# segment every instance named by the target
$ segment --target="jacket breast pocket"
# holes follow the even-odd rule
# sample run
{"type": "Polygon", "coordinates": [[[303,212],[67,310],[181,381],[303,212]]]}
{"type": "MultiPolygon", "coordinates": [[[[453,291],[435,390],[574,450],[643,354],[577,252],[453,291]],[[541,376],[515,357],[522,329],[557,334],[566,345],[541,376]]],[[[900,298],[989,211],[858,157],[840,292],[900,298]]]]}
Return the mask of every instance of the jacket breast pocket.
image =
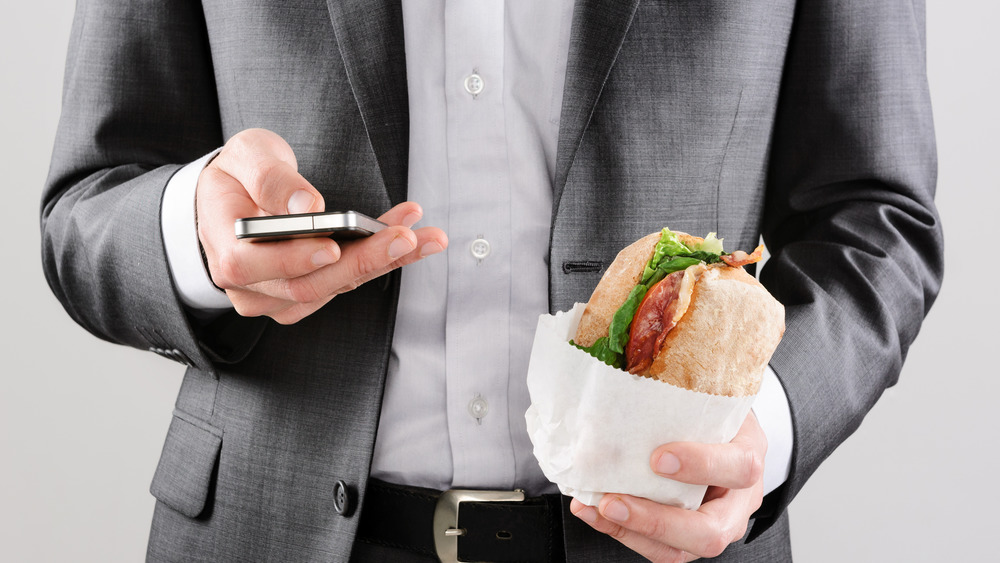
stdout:
{"type": "Polygon", "coordinates": [[[151,494],[169,507],[191,518],[195,518],[204,512],[210,492],[213,475],[222,443],[222,431],[182,411],[175,409],[168,431],[161,456],[150,487],[151,494]]]}

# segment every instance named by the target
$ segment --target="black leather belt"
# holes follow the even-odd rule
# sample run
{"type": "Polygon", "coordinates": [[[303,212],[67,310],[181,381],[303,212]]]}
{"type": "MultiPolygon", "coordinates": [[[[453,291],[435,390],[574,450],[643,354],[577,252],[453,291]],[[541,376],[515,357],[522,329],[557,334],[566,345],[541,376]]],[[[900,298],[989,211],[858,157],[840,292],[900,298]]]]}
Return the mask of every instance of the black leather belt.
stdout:
{"type": "Polygon", "coordinates": [[[403,549],[437,558],[443,561],[535,562],[564,561],[560,494],[525,499],[523,491],[437,490],[397,485],[371,479],[366,492],[357,537],[359,541],[403,549]]]}

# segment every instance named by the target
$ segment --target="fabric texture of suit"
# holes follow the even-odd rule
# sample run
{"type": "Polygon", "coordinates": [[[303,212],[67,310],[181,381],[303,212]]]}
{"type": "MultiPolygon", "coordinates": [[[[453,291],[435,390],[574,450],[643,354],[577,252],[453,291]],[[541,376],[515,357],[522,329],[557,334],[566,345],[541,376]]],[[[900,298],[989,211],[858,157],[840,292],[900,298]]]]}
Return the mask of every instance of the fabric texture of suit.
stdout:
{"type": "MultiPolygon", "coordinates": [[[[302,173],[324,194],[327,209],[349,208],[375,215],[406,199],[408,117],[402,21],[398,2],[291,0],[286,2],[79,1],[66,70],[64,105],[42,208],[43,262],[51,288],[73,318],[100,338],[156,352],[189,365],[151,489],[157,500],[148,553],[150,560],[224,560],[343,561],[349,557],[369,471],[393,329],[398,273],[367,283],[291,327],[229,314],[206,326],[187,317],[173,287],[162,244],[159,207],[162,190],[175,171],[249,126],[271,129],[290,142],[302,173]],[[335,483],[346,482],[354,509],[343,516],[335,509],[335,483]]],[[[720,232],[729,248],[753,248],[762,234],[771,254],[760,279],[786,307],[787,332],[771,363],[789,398],[796,436],[791,473],[785,484],[766,498],[746,542],[734,544],[720,560],[788,560],[786,507],[814,470],[856,427],[886,387],[894,383],[942,277],[942,237],[933,199],[936,161],[925,67],[923,2],[753,1],[692,0],[646,1],[578,0],[575,9],[560,130],[550,248],[550,308],[556,312],[586,299],[619,248],[665,225],[691,233],[720,232]]],[[[566,552],[571,561],[640,560],[611,539],[592,531],[567,513],[566,552]]]]}

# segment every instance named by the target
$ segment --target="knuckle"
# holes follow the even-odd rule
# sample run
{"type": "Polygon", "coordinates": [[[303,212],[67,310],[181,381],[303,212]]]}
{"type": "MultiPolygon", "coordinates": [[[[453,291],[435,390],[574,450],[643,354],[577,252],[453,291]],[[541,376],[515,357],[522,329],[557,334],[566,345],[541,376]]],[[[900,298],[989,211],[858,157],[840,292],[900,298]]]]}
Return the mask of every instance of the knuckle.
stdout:
{"type": "Polygon", "coordinates": [[[252,136],[252,130],[244,130],[235,134],[226,142],[223,150],[239,153],[245,153],[249,147],[249,140],[252,136]]]}
{"type": "Polygon", "coordinates": [[[253,129],[249,129],[238,132],[234,135],[226,142],[220,155],[224,160],[234,162],[243,161],[254,158],[254,155],[259,152],[258,147],[260,137],[257,130],[253,129]]]}
{"type": "Polygon", "coordinates": [[[708,558],[713,558],[721,555],[729,544],[729,542],[724,537],[717,537],[706,543],[706,544],[701,555],[708,558]]]}
{"type": "Polygon", "coordinates": [[[260,152],[264,152],[274,155],[280,159],[286,161],[294,167],[296,165],[294,157],[294,153],[285,139],[280,135],[270,130],[262,128],[251,128],[241,132],[242,140],[252,146],[255,151],[260,152]]]}
{"type": "Polygon", "coordinates": [[[292,312],[295,308],[287,310],[270,315],[272,319],[281,325],[288,326],[296,323],[303,318],[301,314],[292,312]]]}
{"type": "Polygon", "coordinates": [[[235,264],[235,261],[229,256],[219,256],[215,262],[215,268],[210,268],[210,272],[213,283],[217,286],[224,289],[232,289],[240,285],[237,281],[239,269],[235,264]]]}
{"type": "Polygon", "coordinates": [[[733,525],[732,532],[730,538],[730,543],[735,542],[743,538],[747,533],[749,529],[749,524],[750,523],[746,522],[741,525],[733,525]]]}
{"type": "Polygon", "coordinates": [[[653,518],[643,524],[642,535],[656,539],[662,538],[666,537],[669,531],[665,522],[658,518],[653,518]]]}
{"type": "Polygon", "coordinates": [[[245,139],[253,141],[254,140],[266,141],[275,134],[268,129],[253,127],[244,130],[237,134],[245,139]]]}
{"type": "MultiPolygon", "coordinates": [[[[210,277],[213,284],[217,287],[224,290],[235,289],[238,285],[231,283],[229,279],[215,269],[210,269],[210,277]]],[[[217,268],[221,270],[221,265],[217,268]]]]}
{"type": "Polygon", "coordinates": [[[235,134],[232,138],[230,142],[245,143],[249,142],[264,130],[257,128],[249,128],[240,131],[235,134]]]}
{"type": "Polygon", "coordinates": [[[720,461],[720,456],[714,449],[708,450],[698,449],[690,461],[686,457],[685,460],[690,470],[712,476],[718,475],[721,468],[725,467],[725,463],[720,461]]]}
{"type": "Polygon", "coordinates": [[[211,241],[211,234],[203,213],[198,213],[201,215],[196,222],[196,230],[199,243],[207,254],[211,252],[211,245],[206,243],[207,241],[211,241]]]}
{"type": "Polygon", "coordinates": [[[657,548],[655,552],[651,554],[648,558],[656,563],[681,563],[685,561],[685,557],[684,553],[670,546],[663,545],[657,548]]]}
{"type": "Polygon", "coordinates": [[[352,272],[354,278],[359,278],[365,274],[376,269],[380,266],[379,262],[373,252],[358,252],[355,256],[352,272]]]}
{"type": "Polygon", "coordinates": [[[265,196],[269,195],[265,191],[269,183],[277,176],[282,165],[282,163],[276,159],[265,157],[255,163],[248,172],[248,183],[254,192],[265,196]]]}
{"type": "Polygon", "coordinates": [[[336,294],[343,294],[355,290],[362,285],[363,285],[363,281],[360,279],[353,279],[341,287],[336,291],[336,294]]]}
{"type": "Polygon", "coordinates": [[[315,301],[322,297],[321,293],[314,283],[307,277],[287,280],[287,292],[291,300],[298,303],[307,303],[315,301]]]}
{"type": "Polygon", "coordinates": [[[756,451],[751,448],[747,448],[743,451],[742,458],[744,470],[743,481],[744,488],[750,487],[762,478],[764,470],[764,462],[763,457],[759,455],[756,451]]]}
{"type": "Polygon", "coordinates": [[[618,540],[624,539],[627,533],[626,529],[624,527],[615,524],[608,529],[606,533],[610,536],[618,540]]]}
{"type": "Polygon", "coordinates": [[[258,317],[266,313],[261,303],[256,303],[252,300],[248,300],[231,297],[231,300],[237,313],[241,316],[246,317],[258,317]]]}
{"type": "Polygon", "coordinates": [[[221,253],[217,260],[218,266],[218,275],[213,275],[213,282],[219,287],[226,289],[245,286],[249,283],[248,274],[241,261],[234,251],[230,251],[221,253]]]}
{"type": "Polygon", "coordinates": [[[352,290],[355,289],[361,285],[368,278],[371,273],[378,271],[385,266],[379,259],[375,252],[357,252],[350,262],[348,271],[351,281],[344,285],[352,290]]]}
{"type": "Polygon", "coordinates": [[[206,189],[210,191],[223,181],[226,175],[216,164],[211,163],[203,169],[199,175],[197,187],[198,195],[204,195],[206,189]]]}
{"type": "Polygon", "coordinates": [[[287,253],[281,255],[276,265],[278,270],[278,274],[281,279],[292,279],[298,277],[298,269],[294,263],[293,259],[293,255],[287,253]]]}
{"type": "Polygon", "coordinates": [[[729,544],[730,542],[724,526],[718,520],[712,520],[708,527],[709,532],[704,539],[700,548],[696,554],[702,557],[715,557],[721,554],[729,544]]]}

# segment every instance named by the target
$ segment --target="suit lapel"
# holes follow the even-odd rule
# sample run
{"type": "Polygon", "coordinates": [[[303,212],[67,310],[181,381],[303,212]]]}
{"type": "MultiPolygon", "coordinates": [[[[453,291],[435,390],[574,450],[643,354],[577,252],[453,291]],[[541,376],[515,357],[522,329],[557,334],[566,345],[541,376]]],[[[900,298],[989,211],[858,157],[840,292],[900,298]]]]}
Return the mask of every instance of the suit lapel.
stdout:
{"type": "MultiPolygon", "coordinates": [[[[345,0],[327,0],[339,49],[391,202],[395,204],[406,199],[409,130],[408,126],[408,104],[401,4],[397,1],[345,0]]],[[[639,0],[577,0],[573,19],[557,154],[557,167],[553,210],[557,209],[578,146],[630,25],[639,0]]]]}
{"type": "Polygon", "coordinates": [[[408,154],[408,103],[401,5],[399,1],[346,0],[327,0],[338,47],[344,62],[348,78],[357,103],[391,203],[396,204],[406,200],[408,154]]]}
{"type": "Polygon", "coordinates": [[[556,179],[554,189],[553,214],[557,210],[570,168],[586,127],[629,28],[639,0],[577,0],[574,12],[560,122],[560,128],[557,152],[556,179]]]}

